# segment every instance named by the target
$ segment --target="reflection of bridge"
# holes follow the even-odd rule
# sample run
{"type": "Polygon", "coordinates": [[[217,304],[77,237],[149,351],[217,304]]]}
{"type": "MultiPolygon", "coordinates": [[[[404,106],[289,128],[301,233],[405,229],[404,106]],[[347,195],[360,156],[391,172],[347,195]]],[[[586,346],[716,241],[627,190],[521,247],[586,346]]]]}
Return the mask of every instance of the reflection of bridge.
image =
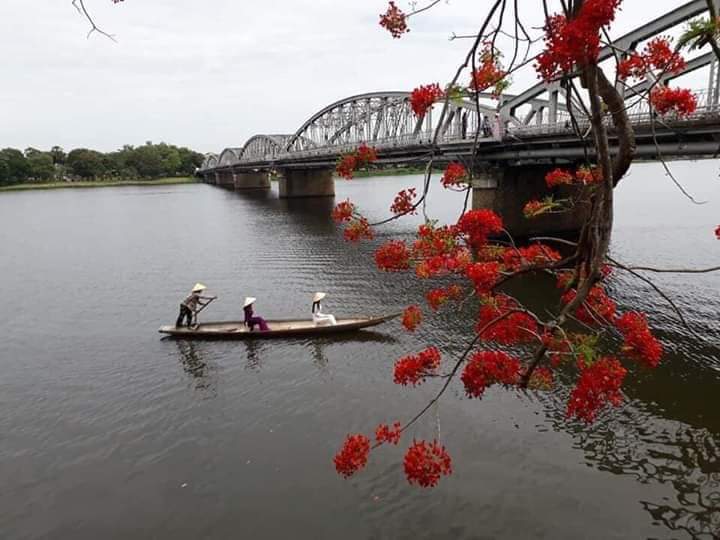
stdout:
{"type": "MultiPolygon", "coordinates": [[[[474,206],[490,206],[518,217],[523,204],[543,188],[542,177],[549,166],[584,160],[587,148],[571,128],[571,115],[577,119],[583,131],[590,126],[579,102],[564,100],[559,84],[538,84],[518,95],[505,94],[499,101],[484,93],[478,103],[468,99],[450,103],[445,115],[438,104],[419,120],[413,113],[409,102],[410,92],[381,92],[354,96],[331,104],[312,116],[291,135],[254,135],[243,147],[225,149],[219,155],[209,154],[198,173],[207,182],[237,189],[270,187],[268,172],[281,171],[280,197],[322,196],[334,194],[333,169],[338,157],[364,143],[374,146],[378,152],[380,165],[403,162],[426,162],[431,154],[439,162],[474,157],[481,176],[474,186],[474,206]],[[436,144],[431,144],[437,132],[436,144]]],[[[710,65],[710,84],[698,93],[698,111],[689,118],[653,118],[644,98],[653,83],[646,81],[623,89],[629,114],[637,133],[638,157],[647,158],[714,155],[720,148],[720,72],[711,52],[691,59],[683,72],[662,78],[663,83],[710,65]]],[[[616,40],[615,48],[631,51],[650,39],[707,11],[707,0],[694,0],[616,40]]],[[[614,50],[608,47],[601,51],[601,60],[615,61],[614,50]]],[[[559,229],[575,227],[569,222],[559,229]]],[[[557,217],[553,227],[558,228],[557,217]]]]}

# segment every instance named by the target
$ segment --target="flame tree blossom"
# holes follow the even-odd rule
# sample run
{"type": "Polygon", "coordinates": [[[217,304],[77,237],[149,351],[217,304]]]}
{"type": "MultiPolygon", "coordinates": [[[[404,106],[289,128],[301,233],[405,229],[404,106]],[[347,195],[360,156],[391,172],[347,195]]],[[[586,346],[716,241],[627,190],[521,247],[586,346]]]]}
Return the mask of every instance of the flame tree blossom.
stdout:
{"type": "Polygon", "coordinates": [[[387,11],[383,14],[380,15],[380,25],[390,32],[393,38],[399,39],[405,33],[410,31],[407,25],[407,15],[395,5],[395,1],[390,1],[387,11]]]}
{"type": "Polygon", "coordinates": [[[411,92],[410,103],[412,109],[415,115],[419,118],[424,117],[428,110],[432,107],[434,103],[442,99],[445,94],[437,83],[426,85],[422,85],[416,88],[411,92]]]}
{"type": "Polygon", "coordinates": [[[352,218],[355,213],[356,208],[354,204],[347,199],[341,202],[336,205],[332,212],[332,219],[337,223],[342,223],[349,222],[352,218]]]}
{"type": "Polygon", "coordinates": [[[378,248],[375,253],[375,259],[378,269],[389,272],[396,272],[408,270],[410,267],[410,260],[411,254],[405,242],[398,240],[393,240],[387,242],[378,248]]]}
{"type": "Polygon", "coordinates": [[[511,356],[504,352],[484,351],[474,354],[467,363],[461,376],[467,396],[473,398],[480,398],[488,387],[494,384],[515,385],[520,382],[522,367],[519,359],[511,356]]]}
{"type": "Polygon", "coordinates": [[[395,198],[390,210],[393,214],[397,215],[416,214],[416,211],[413,204],[413,201],[416,197],[416,188],[409,188],[409,189],[400,191],[395,198]]]}
{"type": "Polygon", "coordinates": [[[354,176],[355,171],[368,166],[371,163],[377,161],[378,157],[375,148],[369,146],[362,142],[355,151],[341,155],[336,164],[336,174],[350,181],[354,176]]]}
{"type": "Polygon", "coordinates": [[[452,474],[452,464],[451,459],[444,446],[442,446],[435,440],[430,443],[423,441],[414,441],[406,453],[404,459],[404,468],[407,480],[412,485],[416,484],[421,487],[433,487],[437,485],[441,477],[452,474]]]}
{"type": "Polygon", "coordinates": [[[662,86],[654,89],[650,95],[650,102],[655,109],[659,114],[664,115],[673,112],[680,117],[688,116],[694,113],[697,108],[697,97],[688,89],[672,89],[668,87],[662,86]]]}
{"type": "Polygon", "coordinates": [[[616,320],[615,325],[624,337],[624,341],[622,349],[625,354],[634,359],[651,368],[655,368],[659,365],[663,351],[661,343],[655,338],[649,329],[646,317],[642,314],[635,312],[629,312],[624,314],[616,320]]]}
{"type": "Polygon", "coordinates": [[[468,171],[461,163],[455,162],[451,162],[447,166],[441,179],[441,182],[444,188],[448,188],[461,186],[468,183],[468,171]]]}
{"type": "Polygon", "coordinates": [[[341,449],[334,458],[335,467],[337,472],[347,479],[366,466],[370,449],[370,442],[369,438],[361,434],[348,435],[341,449]]]}
{"type": "Polygon", "coordinates": [[[610,357],[604,357],[582,370],[578,381],[571,394],[566,413],[568,418],[576,417],[588,423],[594,421],[599,411],[607,405],[618,406],[622,401],[622,395],[620,389],[627,372],[617,359],[610,357]]]}
{"type": "Polygon", "coordinates": [[[410,385],[415,386],[422,383],[429,376],[435,375],[440,366],[441,360],[441,356],[439,350],[434,347],[430,347],[416,355],[405,356],[396,362],[394,370],[394,383],[404,386],[410,385]]]}
{"type": "Polygon", "coordinates": [[[402,323],[405,328],[410,332],[414,332],[422,321],[422,311],[417,305],[413,305],[406,308],[403,313],[402,323]]]}
{"type": "Polygon", "coordinates": [[[376,441],[377,444],[389,443],[390,444],[397,445],[400,440],[402,431],[400,422],[395,422],[392,427],[392,428],[385,424],[379,424],[375,431],[376,441]]]}

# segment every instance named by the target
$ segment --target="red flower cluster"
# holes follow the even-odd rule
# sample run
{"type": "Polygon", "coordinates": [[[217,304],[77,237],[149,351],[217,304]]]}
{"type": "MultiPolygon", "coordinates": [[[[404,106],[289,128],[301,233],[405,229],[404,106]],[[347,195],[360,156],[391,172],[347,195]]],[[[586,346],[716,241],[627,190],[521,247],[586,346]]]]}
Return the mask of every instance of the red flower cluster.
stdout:
{"type": "Polygon", "coordinates": [[[501,316],[518,307],[517,303],[510,297],[502,295],[487,298],[485,303],[480,309],[476,331],[481,332],[480,337],[485,340],[507,345],[512,345],[532,341],[538,332],[538,328],[535,319],[525,312],[513,312],[489,327],[484,328],[490,323],[501,316]]]}
{"type": "Polygon", "coordinates": [[[720,224],[715,230],[715,234],[717,239],[720,240],[720,224]]]}
{"type": "Polygon", "coordinates": [[[523,213],[526,218],[530,218],[535,217],[544,213],[548,210],[548,206],[542,202],[537,200],[530,200],[523,208],[523,213]]]}
{"type": "Polygon", "coordinates": [[[409,331],[413,333],[422,321],[422,312],[418,306],[413,305],[406,308],[403,313],[402,324],[409,331]]]}
{"type": "Polygon", "coordinates": [[[400,422],[395,422],[391,428],[385,424],[380,424],[376,429],[375,435],[377,444],[388,443],[395,445],[399,443],[401,436],[401,426],[400,422]]]}
{"type": "Polygon", "coordinates": [[[515,249],[511,247],[505,251],[503,257],[503,262],[507,271],[517,271],[524,268],[543,266],[555,262],[560,261],[562,257],[559,252],[546,245],[539,243],[534,243],[532,245],[515,249]]]}
{"type": "Polygon", "coordinates": [[[486,294],[492,290],[500,275],[500,264],[496,262],[481,262],[472,264],[468,267],[466,272],[467,276],[473,283],[478,294],[486,294]]]}
{"type": "Polygon", "coordinates": [[[447,166],[441,179],[442,185],[446,188],[458,186],[467,183],[468,173],[465,167],[461,163],[455,162],[451,162],[447,166]]]}
{"type": "Polygon", "coordinates": [[[344,445],[334,458],[335,467],[337,472],[347,478],[366,466],[370,449],[370,442],[369,438],[361,434],[348,435],[344,445]]]}
{"type": "Polygon", "coordinates": [[[615,324],[624,337],[623,351],[629,356],[639,361],[648,367],[653,368],[657,367],[661,359],[663,350],[661,344],[652,334],[649,329],[646,317],[640,313],[634,312],[628,312],[618,318],[615,324]]]}
{"type": "Polygon", "coordinates": [[[351,220],[353,216],[355,211],[355,207],[353,203],[351,203],[349,199],[341,202],[336,205],[332,212],[332,218],[335,222],[340,223],[347,222],[351,220]]]}
{"type": "Polygon", "coordinates": [[[439,350],[435,347],[431,347],[414,356],[410,355],[402,358],[396,362],[394,370],[394,383],[406,386],[410,384],[414,386],[424,381],[427,376],[435,374],[437,370],[440,366],[441,358],[439,350]]]}
{"type": "Polygon", "coordinates": [[[546,174],[545,179],[546,183],[549,188],[552,188],[559,185],[568,184],[572,184],[574,179],[573,175],[568,171],[558,168],[546,174]]]}
{"type": "Polygon", "coordinates": [[[688,89],[679,89],[681,88],[672,89],[663,85],[654,89],[651,93],[650,98],[650,102],[657,112],[662,115],[666,114],[670,112],[675,112],[679,117],[687,116],[695,112],[697,108],[697,100],[695,95],[688,89]]]}
{"type": "Polygon", "coordinates": [[[642,54],[633,53],[627,59],[622,61],[618,64],[617,71],[620,78],[625,79],[632,77],[638,79],[645,78],[648,72],[654,69],[666,73],[677,73],[681,71],[686,67],[686,63],[682,56],[677,52],[673,50],[668,39],[662,37],[658,37],[647,44],[642,54]]]}
{"type": "Polygon", "coordinates": [[[375,237],[366,218],[362,217],[351,221],[344,231],[344,237],[346,241],[357,242],[363,239],[371,240],[375,237]]]}
{"type": "Polygon", "coordinates": [[[544,366],[536,368],[532,374],[528,383],[529,388],[537,390],[550,391],[554,386],[555,381],[553,371],[544,366]]]}
{"type": "Polygon", "coordinates": [[[577,417],[589,423],[595,420],[597,414],[605,405],[610,404],[617,406],[623,401],[620,389],[627,371],[616,358],[605,357],[582,370],[580,377],[570,396],[566,413],[568,417],[577,417]]]}
{"type": "MultiPolygon", "coordinates": [[[[590,325],[595,325],[605,323],[611,323],[615,320],[616,310],[617,307],[615,302],[609,298],[601,286],[597,285],[590,290],[584,303],[576,309],[575,316],[584,323],[590,325]]],[[[571,289],[562,296],[562,302],[567,305],[574,300],[577,295],[576,290],[571,289]]]]}
{"type": "Polygon", "coordinates": [[[416,188],[409,188],[409,189],[400,191],[395,198],[390,210],[393,214],[398,215],[415,214],[416,211],[413,205],[413,200],[416,196],[416,188]]]}
{"type": "Polygon", "coordinates": [[[393,38],[400,38],[404,33],[409,32],[407,25],[407,17],[405,13],[397,7],[393,1],[390,1],[388,9],[385,13],[380,15],[380,25],[389,31],[393,38]]]}
{"type": "Polygon", "coordinates": [[[604,178],[601,167],[580,167],[576,172],[576,180],[584,184],[590,184],[602,182],[604,178]]]}
{"type": "Polygon", "coordinates": [[[422,85],[414,89],[411,94],[410,99],[411,107],[415,115],[419,118],[424,117],[427,112],[432,106],[436,102],[443,98],[445,94],[437,83],[426,85],[422,85]]]}
{"type": "Polygon", "coordinates": [[[392,240],[384,244],[377,249],[375,253],[375,260],[377,265],[380,270],[391,272],[408,270],[410,267],[410,253],[404,241],[398,240],[392,240]]]}
{"type": "Polygon", "coordinates": [[[466,366],[461,376],[467,395],[472,398],[481,398],[485,389],[493,384],[514,385],[519,382],[522,368],[519,359],[510,356],[503,352],[482,351],[473,355],[466,366]]]}
{"type": "Polygon", "coordinates": [[[583,66],[597,59],[600,47],[600,28],[610,24],[614,19],[621,0],[587,0],[580,11],[573,19],[569,20],[563,15],[554,15],[549,19],[545,29],[545,51],[539,55],[535,67],[540,76],[546,81],[550,81],[562,75],[570,72],[577,66],[583,66]]]}
{"type": "Polygon", "coordinates": [[[498,97],[508,84],[503,84],[507,74],[503,69],[497,53],[492,49],[491,45],[487,45],[484,50],[480,53],[480,65],[477,69],[473,71],[470,85],[470,89],[476,92],[482,92],[491,87],[495,87],[493,91],[494,97],[498,97]]]}
{"type": "Polygon", "coordinates": [[[446,288],[438,288],[430,290],[426,295],[426,300],[433,311],[437,311],[443,304],[449,300],[455,300],[461,297],[462,289],[459,285],[452,285],[446,288]]]}
{"type": "Polygon", "coordinates": [[[377,154],[374,148],[362,143],[355,151],[341,156],[336,165],[336,173],[340,176],[349,180],[353,178],[354,172],[361,168],[366,167],[371,163],[377,160],[377,154]]]}
{"type": "Polygon", "coordinates": [[[442,476],[448,475],[452,473],[452,467],[451,458],[443,446],[439,445],[437,441],[430,443],[423,441],[414,441],[412,446],[407,451],[404,460],[404,468],[407,480],[411,485],[416,484],[422,487],[432,487],[436,486],[442,476]]]}
{"type": "Polygon", "coordinates": [[[466,212],[459,220],[457,226],[459,231],[466,235],[468,244],[473,247],[478,248],[486,244],[489,236],[498,234],[503,231],[503,221],[496,213],[491,210],[485,209],[479,209],[466,212]]]}

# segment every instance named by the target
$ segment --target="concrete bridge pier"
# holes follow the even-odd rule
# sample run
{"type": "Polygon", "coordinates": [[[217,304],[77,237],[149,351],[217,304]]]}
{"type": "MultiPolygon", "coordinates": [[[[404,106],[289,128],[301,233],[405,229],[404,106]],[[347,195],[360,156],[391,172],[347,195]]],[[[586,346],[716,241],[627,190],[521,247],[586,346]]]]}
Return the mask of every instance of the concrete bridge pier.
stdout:
{"type": "Polygon", "coordinates": [[[223,170],[218,173],[217,185],[227,188],[233,188],[233,176],[231,171],[223,170]]]}
{"type": "Polygon", "coordinates": [[[335,196],[333,169],[284,169],[279,180],[279,198],[324,197],[335,196]]]}
{"type": "Polygon", "coordinates": [[[247,190],[270,189],[271,185],[268,172],[233,172],[232,174],[233,186],[235,190],[247,190]]]}
{"type": "Polygon", "coordinates": [[[586,206],[581,204],[568,212],[541,216],[529,219],[524,216],[523,209],[527,202],[534,199],[540,200],[554,193],[555,199],[566,198],[572,194],[573,187],[565,186],[551,190],[547,188],[544,176],[556,166],[544,166],[528,165],[529,166],[487,168],[476,172],[476,177],[473,182],[472,209],[488,208],[502,216],[505,227],[513,237],[524,238],[535,236],[573,236],[578,234],[586,217],[586,206]]]}

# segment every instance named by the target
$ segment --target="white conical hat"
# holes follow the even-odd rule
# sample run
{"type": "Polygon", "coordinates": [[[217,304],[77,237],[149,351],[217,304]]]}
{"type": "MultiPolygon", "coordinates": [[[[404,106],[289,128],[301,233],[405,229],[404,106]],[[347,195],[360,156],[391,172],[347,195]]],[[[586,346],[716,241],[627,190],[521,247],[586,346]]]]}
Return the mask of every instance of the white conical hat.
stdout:
{"type": "Polygon", "coordinates": [[[322,292],[316,292],[313,299],[313,302],[318,302],[322,300],[322,299],[326,297],[326,293],[322,292]]]}
{"type": "Polygon", "coordinates": [[[246,307],[253,304],[256,300],[256,298],[252,297],[246,297],[243,307],[246,307]]]}
{"type": "Polygon", "coordinates": [[[200,292],[207,289],[207,288],[204,284],[200,283],[197,283],[193,286],[192,291],[193,292],[200,292]]]}

